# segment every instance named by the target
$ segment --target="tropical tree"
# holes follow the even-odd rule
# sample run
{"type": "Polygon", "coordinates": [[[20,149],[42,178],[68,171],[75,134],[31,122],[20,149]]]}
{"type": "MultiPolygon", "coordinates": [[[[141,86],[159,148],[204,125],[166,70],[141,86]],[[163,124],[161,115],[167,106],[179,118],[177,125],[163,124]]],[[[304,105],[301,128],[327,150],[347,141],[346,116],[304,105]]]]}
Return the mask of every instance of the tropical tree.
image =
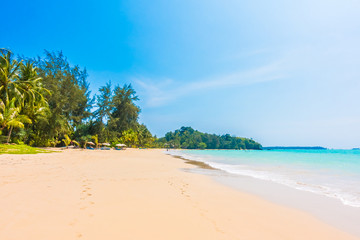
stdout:
{"type": "Polygon", "coordinates": [[[93,125],[97,128],[96,134],[98,134],[99,141],[106,142],[114,142],[119,140],[119,138],[127,139],[130,136],[123,136],[123,133],[128,134],[130,129],[137,134],[139,125],[138,121],[137,121],[140,108],[133,103],[138,100],[138,98],[135,91],[130,84],[126,84],[122,87],[116,85],[113,90],[110,80],[107,84],[99,89],[99,95],[96,96],[96,110],[93,115],[95,121],[93,125]]]}
{"type": "Polygon", "coordinates": [[[83,144],[83,148],[85,149],[86,148],[88,143],[91,142],[91,135],[84,135],[83,137],[82,135],[80,139],[82,144],[83,144]]]}
{"type": "Polygon", "coordinates": [[[67,148],[70,144],[73,144],[79,146],[81,145],[75,140],[72,140],[66,133],[64,136],[64,139],[62,140],[67,148]]]}
{"type": "Polygon", "coordinates": [[[37,106],[41,105],[43,106],[47,106],[47,101],[45,98],[45,94],[49,96],[51,92],[45,88],[42,83],[42,78],[38,75],[37,71],[38,71],[33,62],[28,59],[20,64],[19,74],[17,84],[19,90],[22,96],[23,105],[31,106],[37,106]]]}
{"type": "Polygon", "coordinates": [[[119,138],[120,142],[124,143],[129,146],[136,145],[138,142],[138,137],[136,132],[132,129],[128,129],[128,130],[122,132],[122,135],[120,139],[119,138]]]}
{"type": "Polygon", "coordinates": [[[56,137],[48,139],[41,137],[41,132],[39,126],[41,126],[48,123],[48,118],[50,115],[50,111],[48,103],[46,97],[50,96],[50,92],[43,86],[42,82],[42,78],[37,74],[38,69],[34,66],[34,62],[26,59],[20,67],[19,81],[19,88],[23,98],[21,114],[28,116],[31,120],[33,124],[26,124],[27,132],[26,141],[32,141],[38,145],[54,145],[54,141],[57,142],[56,137]],[[42,144],[38,143],[42,142],[42,144]]]}
{"type": "Polygon", "coordinates": [[[39,137],[36,138],[42,141],[35,144],[36,145],[42,145],[56,138],[62,138],[65,134],[69,135],[73,132],[91,116],[90,109],[92,105],[92,98],[90,97],[89,84],[86,79],[87,75],[86,69],[81,69],[77,66],[71,66],[62,52],[53,52],[45,51],[45,58],[38,58],[36,61],[36,65],[38,69],[39,75],[42,79],[42,86],[49,90],[52,93],[46,95],[46,100],[48,103],[50,110],[46,118],[47,119],[36,127],[37,133],[39,137]]]}
{"type": "Polygon", "coordinates": [[[137,134],[137,139],[140,146],[142,146],[149,147],[152,143],[154,140],[153,136],[144,124],[140,124],[142,125],[139,125],[136,132],[137,134]]]}
{"type": "Polygon", "coordinates": [[[20,112],[20,107],[16,107],[15,105],[16,99],[13,97],[10,101],[5,103],[1,100],[0,103],[0,130],[2,130],[6,127],[9,131],[8,132],[7,143],[9,143],[11,135],[13,128],[24,128],[24,123],[31,123],[31,120],[25,115],[21,115],[20,112]]]}
{"type": "Polygon", "coordinates": [[[198,144],[198,148],[203,149],[204,149],[208,146],[203,142],[202,142],[198,144]]]}
{"type": "Polygon", "coordinates": [[[66,134],[64,135],[64,139],[61,141],[64,142],[64,143],[67,148],[69,144],[70,146],[71,141],[70,137],[66,134]]]}
{"type": "Polygon", "coordinates": [[[9,113],[10,111],[12,116],[20,116],[13,119],[20,118],[22,121],[19,127],[11,126],[9,130],[8,141],[10,138],[13,128],[27,128],[24,132],[29,133],[30,122],[32,126],[36,121],[44,116],[48,108],[48,105],[44,95],[50,92],[42,86],[41,77],[38,76],[36,66],[35,68],[32,60],[18,60],[14,58],[12,52],[5,49],[0,49],[0,98],[3,104],[3,108],[9,113]]]}
{"type": "Polygon", "coordinates": [[[99,146],[98,135],[97,134],[91,137],[91,138],[94,142],[97,149],[99,146]]]}
{"type": "Polygon", "coordinates": [[[4,49],[0,49],[0,98],[6,105],[14,96],[19,101],[16,101],[16,105],[20,105],[22,99],[18,84],[18,80],[19,74],[20,64],[13,56],[12,52],[8,50],[4,49]]]}
{"type": "Polygon", "coordinates": [[[58,144],[62,142],[57,139],[59,138],[55,138],[52,140],[50,140],[50,143],[52,147],[56,147],[57,143],[58,144]]]}
{"type": "Polygon", "coordinates": [[[137,96],[135,91],[130,84],[126,84],[122,87],[116,86],[114,91],[114,95],[112,99],[112,110],[109,122],[108,124],[111,131],[121,133],[127,130],[132,129],[136,129],[138,125],[138,116],[140,112],[140,108],[133,102],[139,100],[138,96],[137,96]]]}
{"type": "Polygon", "coordinates": [[[19,63],[14,59],[11,51],[4,49],[0,49],[1,56],[0,57],[0,96],[3,102],[6,103],[10,100],[9,99],[10,91],[15,88],[16,90],[16,80],[18,76],[18,70],[20,67],[19,63]]]}
{"type": "Polygon", "coordinates": [[[99,90],[100,94],[96,96],[96,105],[97,109],[93,114],[95,118],[97,121],[102,123],[110,118],[111,114],[112,104],[113,91],[112,93],[111,81],[107,82],[105,86],[100,87],[99,90]]]}

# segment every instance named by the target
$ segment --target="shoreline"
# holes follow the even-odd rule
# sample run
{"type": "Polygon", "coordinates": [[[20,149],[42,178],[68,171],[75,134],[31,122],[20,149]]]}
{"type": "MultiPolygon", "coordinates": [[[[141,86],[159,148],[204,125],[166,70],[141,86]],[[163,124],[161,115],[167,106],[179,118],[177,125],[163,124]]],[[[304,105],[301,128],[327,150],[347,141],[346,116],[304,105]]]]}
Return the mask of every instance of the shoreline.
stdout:
{"type": "Polygon", "coordinates": [[[197,167],[197,169],[190,169],[190,172],[197,174],[207,175],[219,183],[232,188],[261,198],[272,203],[304,211],[314,216],[320,220],[335,227],[360,238],[360,230],[357,223],[360,222],[360,208],[349,206],[344,204],[338,199],[303,190],[292,188],[285,185],[248,176],[237,175],[228,173],[223,170],[215,168],[204,162],[195,160],[188,159],[182,156],[169,154],[171,156],[184,160],[186,164],[191,164],[197,167]]]}
{"type": "Polygon", "coordinates": [[[306,212],[270,202],[254,195],[240,191],[219,183],[208,176],[192,173],[195,167],[181,160],[165,154],[163,150],[143,149],[145,150],[129,149],[125,151],[107,151],[65,150],[61,152],[32,155],[0,155],[0,163],[2,170],[0,174],[0,239],[53,239],[211,239],[359,239],[354,236],[322,222],[306,212]]]}

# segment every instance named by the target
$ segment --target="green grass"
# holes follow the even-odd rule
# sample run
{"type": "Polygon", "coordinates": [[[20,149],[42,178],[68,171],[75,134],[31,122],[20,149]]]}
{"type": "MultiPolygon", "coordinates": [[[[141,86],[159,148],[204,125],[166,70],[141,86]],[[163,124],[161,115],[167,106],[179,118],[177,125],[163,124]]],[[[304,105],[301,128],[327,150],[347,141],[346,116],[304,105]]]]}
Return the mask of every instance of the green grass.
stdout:
{"type": "Polygon", "coordinates": [[[49,153],[54,151],[31,147],[27,145],[14,145],[0,144],[0,154],[30,154],[45,153],[49,153]]]}

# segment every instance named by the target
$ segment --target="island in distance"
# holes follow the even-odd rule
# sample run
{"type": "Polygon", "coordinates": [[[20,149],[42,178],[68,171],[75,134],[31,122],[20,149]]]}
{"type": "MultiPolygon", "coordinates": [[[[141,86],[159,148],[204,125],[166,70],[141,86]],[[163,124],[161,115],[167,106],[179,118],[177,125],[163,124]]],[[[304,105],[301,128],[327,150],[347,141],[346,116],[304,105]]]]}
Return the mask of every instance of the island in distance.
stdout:
{"type": "Polygon", "coordinates": [[[262,147],[263,150],[325,150],[328,149],[320,146],[271,146],[269,147],[262,147]]]}

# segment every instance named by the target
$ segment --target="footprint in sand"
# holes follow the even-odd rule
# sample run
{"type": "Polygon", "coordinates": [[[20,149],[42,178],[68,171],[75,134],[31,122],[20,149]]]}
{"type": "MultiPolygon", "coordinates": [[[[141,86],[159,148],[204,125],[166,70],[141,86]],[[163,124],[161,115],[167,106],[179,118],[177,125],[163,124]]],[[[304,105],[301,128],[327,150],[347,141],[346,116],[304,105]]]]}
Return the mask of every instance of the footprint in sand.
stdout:
{"type": "MultiPolygon", "coordinates": [[[[90,207],[96,203],[92,201],[85,202],[85,201],[87,198],[92,196],[92,193],[90,192],[92,188],[89,186],[91,185],[88,179],[85,179],[81,181],[83,182],[82,186],[81,196],[80,201],[81,199],[80,206],[79,210],[87,210],[84,212],[87,212],[90,207]]],[[[93,217],[94,215],[95,214],[89,213],[89,217],[93,217]]]]}
{"type": "Polygon", "coordinates": [[[69,226],[73,226],[77,223],[77,219],[74,219],[73,221],[69,223],[69,226]]]}

